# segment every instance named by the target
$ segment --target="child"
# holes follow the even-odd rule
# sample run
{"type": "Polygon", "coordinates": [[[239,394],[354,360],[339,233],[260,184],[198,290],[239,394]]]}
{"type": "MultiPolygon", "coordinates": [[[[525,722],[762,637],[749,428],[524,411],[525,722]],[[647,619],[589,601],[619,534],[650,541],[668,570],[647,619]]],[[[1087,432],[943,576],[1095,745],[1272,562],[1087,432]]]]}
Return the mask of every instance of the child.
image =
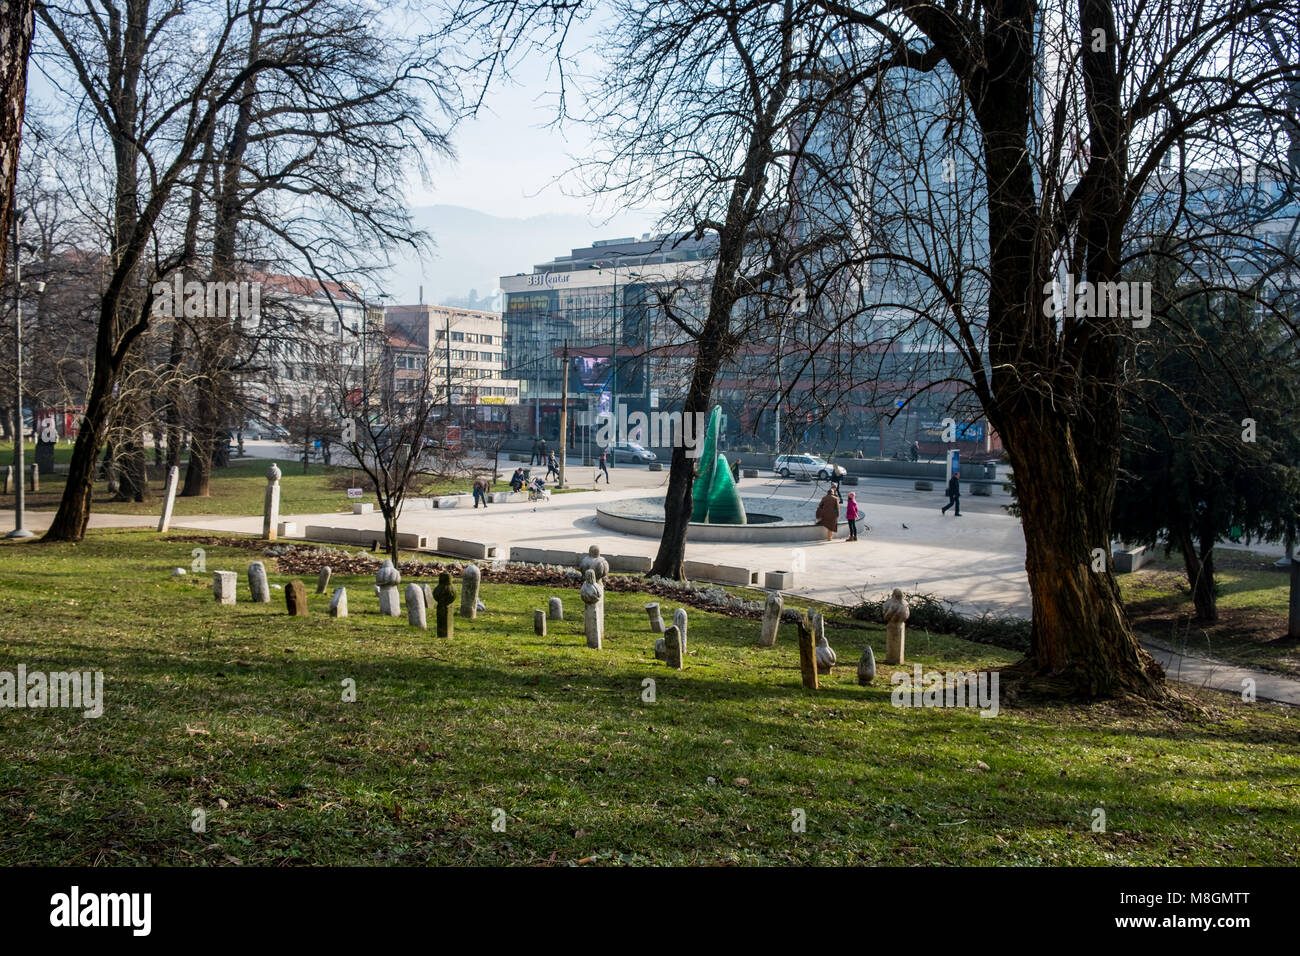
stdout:
{"type": "Polygon", "coordinates": [[[846,506],[846,516],[849,526],[850,534],[847,541],[857,541],[857,521],[860,516],[860,511],[854,492],[850,492],[848,498],[846,506]]]}

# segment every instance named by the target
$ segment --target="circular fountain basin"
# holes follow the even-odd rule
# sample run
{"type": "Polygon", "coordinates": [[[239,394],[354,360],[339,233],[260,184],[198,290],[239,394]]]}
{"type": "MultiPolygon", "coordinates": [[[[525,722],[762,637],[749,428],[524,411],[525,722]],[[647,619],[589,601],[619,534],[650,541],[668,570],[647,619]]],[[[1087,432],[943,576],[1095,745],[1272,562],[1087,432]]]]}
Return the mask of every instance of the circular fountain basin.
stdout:
{"type": "MultiPolygon", "coordinates": [[[[825,529],[813,521],[816,503],[780,498],[742,496],[749,523],[743,525],[694,522],[689,523],[688,540],[700,542],[790,542],[826,540],[825,529]]],[[[621,499],[596,508],[597,522],[604,528],[626,534],[657,538],[662,536],[664,524],[664,498],[621,499]]]]}

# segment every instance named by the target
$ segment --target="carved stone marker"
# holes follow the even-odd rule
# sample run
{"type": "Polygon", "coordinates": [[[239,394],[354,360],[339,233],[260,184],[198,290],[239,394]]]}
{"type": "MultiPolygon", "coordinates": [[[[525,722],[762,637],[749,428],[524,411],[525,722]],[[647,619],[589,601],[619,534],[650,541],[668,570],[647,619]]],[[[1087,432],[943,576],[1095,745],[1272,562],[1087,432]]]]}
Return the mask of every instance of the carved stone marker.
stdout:
{"type": "Polygon", "coordinates": [[[433,598],[433,591],[431,586],[426,583],[422,583],[421,586],[425,602],[426,609],[434,608],[436,603],[433,598]]]}
{"type": "Polygon", "coordinates": [[[213,576],[213,589],[215,602],[226,605],[232,605],[236,603],[236,592],[237,574],[232,571],[214,571],[213,576]]]}
{"type": "Polygon", "coordinates": [[[869,644],[864,650],[858,664],[857,671],[858,683],[863,686],[870,685],[874,680],[876,672],[876,665],[872,648],[869,644]]]}
{"type": "Polygon", "coordinates": [[[770,647],[774,646],[776,641],[783,610],[783,598],[779,593],[771,592],[766,596],[760,641],[761,646],[770,647]]]}
{"type": "Polygon", "coordinates": [[[584,571],[584,581],[580,590],[580,595],[584,605],[584,630],[588,648],[601,649],[603,640],[603,588],[598,582],[593,569],[589,568],[584,571]]]}
{"type": "Polygon", "coordinates": [[[264,563],[260,561],[250,563],[247,573],[248,583],[252,601],[256,603],[270,603],[270,590],[264,563]]]}
{"type": "Polygon", "coordinates": [[[550,597],[548,604],[548,616],[550,620],[559,621],[563,621],[563,608],[561,598],[557,597],[550,597]]]}
{"type": "Polygon", "coordinates": [[[427,631],[426,609],[423,589],[417,583],[409,583],[406,588],[405,597],[408,615],[408,625],[427,631]]]}
{"type": "Polygon", "coordinates": [[[837,661],[835,653],[828,644],[824,634],[817,638],[815,652],[818,674],[830,674],[837,661]]]}
{"type": "Polygon", "coordinates": [[[12,465],[4,467],[3,476],[3,483],[2,494],[7,495],[14,493],[14,487],[13,478],[14,470],[12,465]]]}
{"type": "Polygon", "coordinates": [[[481,571],[475,563],[467,562],[462,573],[462,591],[460,609],[460,616],[475,620],[478,608],[478,596],[481,577],[481,571]]]}
{"type": "Polygon", "coordinates": [[[331,617],[340,618],[346,618],[348,615],[348,608],[346,587],[336,587],[331,598],[329,613],[331,617]]]}
{"type": "Polygon", "coordinates": [[[812,689],[818,689],[817,667],[816,663],[814,629],[813,623],[806,613],[800,615],[796,622],[798,633],[798,642],[802,683],[805,688],[812,689]]]}
{"type": "Polygon", "coordinates": [[[453,637],[453,620],[450,605],[456,600],[456,593],[451,584],[450,574],[446,572],[441,572],[438,585],[433,591],[433,596],[437,606],[436,616],[437,624],[437,637],[449,639],[453,637]]]}
{"type": "Polygon", "coordinates": [[[32,464],[29,469],[30,478],[29,485],[30,492],[39,492],[39,468],[36,464],[32,464]]]}
{"type": "Polygon", "coordinates": [[[665,628],[660,609],[660,605],[654,602],[645,604],[645,609],[649,617],[650,625],[650,629],[652,633],[665,633],[665,628]]]}
{"type": "Polygon", "coordinates": [[[397,587],[401,580],[401,574],[393,564],[391,560],[385,560],[376,573],[375,582],[378,592],[381,614],[394,617],[400,616],[400,599],[397,587]]]}
{"type": "Polygon", "coordinates": [[[168,471],[164,495],[163,506],[157,531],[161,533],[168,531],[172,517],[179,473],[179,468],[173,465],[168,471]]]}
{"type": "Polygon", "coordinates": [[[677,628],[680,636],[680,645],[683,658],[686,654],[687,648],[687,611],[683,608],[679,608],[674,612],[673,621],[673,626],[677,628]]]}
{"type": "Polygon", "coordinates": [[[681,670],[683,666],[680,634],[675,626],[670,626],[665,630],[663,639],[665,647],[665,662],[669,668],[681,670]]]}
{"type": "Polygon", "coordinates": [[[286,602],[288,613],[292,616],[308,616],[307,598],[304,582],[300,579],[293,579],[285,589],[286,602]]]}
{"type": "Polygon", "coordinates": [[[545,610],[537,609],[534,612],[534,630],[536,635],[541,636],[546,636],[546,623],[547,619],[545,610]]]}
{"type": "Polygon", "coordinates": [[[654,647],[654,656],[656,660],[667,661],[667,653],[666,642],[664,638],[660,638],[656,640],[654,647]]]}
{"type": "Polygon", "coordinates": [[[890,599],[884,602],[882,609],[887,626],[886,645],[886,664],[903,664],[905,660],[905,623],[909,616],[910,609],[904,598],[901,588],[894,588],[890,599]]]}
{"type": "Polygon", "coordinates": [[[600,548],[596,545],[591,545],[588,550],[588,555],[579,559],[578,564],[578,569],[583,572],[592,569],[597,583],[603,587],[603,579],[609,572],[608,561],[600,555],[600,548]]]}
{"type": "Polygon", "coordinates": [[[326,590],[333,572],[329,566],[323,566],[320,570],[318,578],[317,594],[325,594],[326,590]]]}
{"type": "Polygon", "coordinates": [[[267,480],[264,503],[263,539],[272,541],[276,540],[278,531],[280,492],[279,481],[281,477],[281,472],[277,465],[273,463],[266,472],[267,480]]]}

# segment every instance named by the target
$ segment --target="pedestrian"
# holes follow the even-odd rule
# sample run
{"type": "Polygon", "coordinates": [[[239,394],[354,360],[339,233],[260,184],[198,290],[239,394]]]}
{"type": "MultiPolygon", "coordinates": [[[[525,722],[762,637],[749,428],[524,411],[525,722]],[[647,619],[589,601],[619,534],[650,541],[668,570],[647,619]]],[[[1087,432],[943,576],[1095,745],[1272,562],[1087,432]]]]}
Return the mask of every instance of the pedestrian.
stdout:
{"type": "Polygon", "coordinates": [[[537,462],[539,466],[547,463],[549,453],[548,450],[548,445],[545,439],[539,441],[539,452],[537,462]]]}
{"type": "Polygon", "coordinates": [[[848,497],[846,505],[846,517],[849,527],[849,536],[847,540],[852,541],[857,541],[857,522],[860,516],[860,512],[858,504],[856,500],[855,493],[851,492],[848,497]]]}
{"type": "MultiPolygon", "coordinates": [[[[331,464],[331,442],[328,438],[322,439],[322,451],[324,464],[328,466],[331,464]]],[[[241,437],[240,446],[240,451],[242,456],[243,446],[241,437]]]]}
{"type": "Polygon", "coordinates": [[[552,451],[548,457],[546,478],[548,479],[553,475],[559,481],[559,465],[556,453],[552,451]]]}
{"type": "Polygon", "coordinates": [[[481,477],[474,481],[473,488],[474,508],[478,509],[480,501],[485,509],[488,505],[488,494],[490,487],[490,482],[487,478],[481,477]]]}
{"type": "Polygon", "coordinates": [[[734,483],[738,485],[741,477],[741,459],[738,457],[731,465],[731,470],[734,483]]]}
{"type": "Polygon", "coordinates": [[[821,525],[826,529],[828,541],[832,540],[837,529],[840,503],[838,499],[829,489],[819,503],[816,512],[817,523],[821,525]]]}
{"type": "Polygon", "coordinates": [[[539,457],[539,450],[540,446],[539,439],[535,436],[530,454],[530,466],[541,463],[541,459],[539,457]]]}
{"type": "Polygon", "coordinates": [[[954,471],[948,482],[946,490],[948,498],[948,504],[941,509],[941,513],[946,513],[949,507],[955,507],[955,516],[961,517],[960,506],[960,471],[954,471]]]}
{"type": "Polygon", "coordinates": [[[829,481],[830,491],[834,493],[837,498],[841,498],[842,494],[840,485],[845,472],[840,466],[832,465],[832,472],[829,481]]]}
{"type": "Polygon", "coordinates": [[[607,465],[607,451],[602,450],[598,465],[599,472],[595,478],[593,484],[598,483],[600,475],[599,473],[603,473],[606,479],[607,486],[611,481],[607,465]]]}

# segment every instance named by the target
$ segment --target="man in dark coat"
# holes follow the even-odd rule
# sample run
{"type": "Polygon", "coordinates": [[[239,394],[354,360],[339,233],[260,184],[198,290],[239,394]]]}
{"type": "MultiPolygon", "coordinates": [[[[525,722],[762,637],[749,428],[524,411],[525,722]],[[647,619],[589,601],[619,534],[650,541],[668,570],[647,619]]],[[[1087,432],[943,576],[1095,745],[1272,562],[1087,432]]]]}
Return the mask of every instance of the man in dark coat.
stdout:
{"type": "Polygon", "coordinates": [[[946,492],[949,500],[947,504],[941,509],[941,513],[946,513],[949,507],[955,507],[955,516],[961,516],[960,507],[960,471],[954,471],[947,485],[946,492]]]}

